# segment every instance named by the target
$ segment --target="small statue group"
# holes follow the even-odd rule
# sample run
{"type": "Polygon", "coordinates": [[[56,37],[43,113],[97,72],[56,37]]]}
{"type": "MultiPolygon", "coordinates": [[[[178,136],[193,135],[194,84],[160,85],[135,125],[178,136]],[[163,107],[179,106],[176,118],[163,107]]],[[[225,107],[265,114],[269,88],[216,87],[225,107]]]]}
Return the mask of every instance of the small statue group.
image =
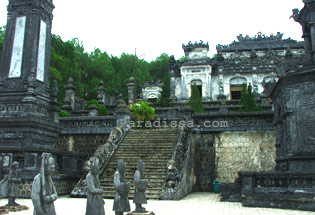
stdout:
{"type": "MultiPolygon", "coordinates": [[[[115,215],[123,215],[123,212],[130,212],[130,206],[128,197],[130,189],[130,183],[125,181],[124,176],[125,178],[125,164],[122,160],[118,160],[118,169],[115,173],[114,178],[114,186],[116,191],[113,208],[113,211],[115,211],[115,215]]],[[[144,168],[145,168],[144,164],[142,160],[138,160],[138,170],[135,172],[134,177],[135,189],[134,194],[133,203],[135,203],[136,207],[135,211],[127,214],[147,213],[153,215],[153,212],[148,213],[142,205],[147,203],[145,192],[148,184],[148,180],[143,178],[144,168]]]]}
{"type": "MultiPolygon", "coordinates": [[[[54,203],[58,197],[52,178],[52,175],[55,170],[55,161],[51,153],[42,153],[41,171],[34,178],[32,188],[31,197],[34,208],[34,215],[56,215],[54,203]]],[[[86,177],[87,187],[87,194],[86,215],[105,215],[104,207],[105,203],[102,197],[103,189],[102,191],[99,179],[100,169],[99,159],[93,156],[90,160],[90,170],[86,177]]],[[[130,207],[128,195],[130,191],[130,182],[125,182],[125,173],[126,165],[122,160],[118,160],[118,168],[114,175],[114,185],[116,192],[113,207],[116,215],[123,215],[124,212],[130,212],[130,207]]],[[[18,206],[14,199],[18,196],[18,185],[21,181],[21,179],[18,175],[19,162],[14,162],[8,176],[5,177],[0,183],[0,197],[7,196],[8,198],[8,202],[7,206],[18,206]],[[3,191],[2,184],[6,183],[7,188],[5,194],[3,191]]],[[[143,178],[144,169],[145,167],[143,162],[139,159],[138,164],[138,170],[135,172],[134,177],[135,189],[133,202],[134,202],[136,206],[135,211],[128,214],[148,213],[142,205],[147,203],[145,192],[148,184],[148,180],[143,178]]],[[[149,214],[154,215],[151,211],[149,214]]]]}

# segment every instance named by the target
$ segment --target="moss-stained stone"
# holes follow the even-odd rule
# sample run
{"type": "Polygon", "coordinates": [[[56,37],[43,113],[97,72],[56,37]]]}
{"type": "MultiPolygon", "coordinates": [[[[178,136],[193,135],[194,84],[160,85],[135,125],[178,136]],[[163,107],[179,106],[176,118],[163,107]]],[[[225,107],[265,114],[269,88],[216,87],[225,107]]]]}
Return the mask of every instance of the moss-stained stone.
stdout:
{"type": "Polygon", "coordinates": [[[217,134],[214,142],[215,151],[215,155],[216,177],[223,183],[232,183],[238,176],[238,171],[270,171],[274,170],[275,166],[276,149],[275,148],[275,131],[245,131],[243,132],[226,132],[217,134]]]}

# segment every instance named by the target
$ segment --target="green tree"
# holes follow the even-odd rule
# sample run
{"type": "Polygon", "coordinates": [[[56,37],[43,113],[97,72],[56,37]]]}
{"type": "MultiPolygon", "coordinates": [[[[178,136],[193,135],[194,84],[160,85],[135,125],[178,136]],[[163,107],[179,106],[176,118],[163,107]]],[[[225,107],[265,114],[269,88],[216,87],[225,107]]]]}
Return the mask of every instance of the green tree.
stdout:
{"type": "Polygon", "coordinates": [[[204,105],[202,103],[202,97],[195,83],[192,88],[191,96],[188,104],[192,107],[192,108],[195,113],[199,113],[204,112],[204,105]]]}
{"type": "Polygon", "coordinates": [[[254,95],[253,93],[251,84],[245,85],[247,84],[243,84],[241,94],[241,98],[239,102],[240,106],[241,105],[243,106],[238,110],[241,112],[247,112],[262,111],[262,107],[257,105],[255,101],[254,95]]]}

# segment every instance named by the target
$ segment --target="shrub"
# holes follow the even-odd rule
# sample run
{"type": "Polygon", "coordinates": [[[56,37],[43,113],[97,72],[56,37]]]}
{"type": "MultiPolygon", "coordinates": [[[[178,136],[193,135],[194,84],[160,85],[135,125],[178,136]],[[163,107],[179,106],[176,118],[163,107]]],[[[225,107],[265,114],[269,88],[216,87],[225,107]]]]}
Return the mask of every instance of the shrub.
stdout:
{"type": "Polygon", "coordinates": [[[70,117],[70,115],[67,111],[63,110],[61,110],[58,114],[59,117],[70,117]]]}
{"type": "Polygon", "coordinates": [[[99,109],[98,110],[98,115],[101,116],[105,116],[109,115],[109,112],[105,106],[101,104],[100,105],[96,99],[91,99],[93,100],[88,101],[85,106],[85,109],[89,109],[87,108],[92,105],[96,105],[99,109]]]}
{"type": "Polygon", "coordinates": [[[137,117],[137,121],[141,121],[145,122],[142,124],[145,125],[146,121],[154,120],[157,115],[155,113],[155,109],[146,102],[142,101],[141,101],[129,106],[129,108],[132,112],[131,115],[137,117]]]}
{"type": "Polygon", "coordinates": [[[188,104],[189,104],[190,108],[191,106],[192,108],[195,113],[199,113],[204,112],[204,105],[202,103],[202,97],[196,85],[194,84],[192,88],[191,96],[188,104]]]}
{"type": "Polygon", "coordinates": [[[247,112],[262,111],[262,107],[257,105],[255,101],[254,95],[253,93],[251,84],[245,85],[247,84],[243,84],[241,94],[241,98],[239,102],[240,106],[241,104],[242,106],[239,111],[242,112],[247,112]]]}

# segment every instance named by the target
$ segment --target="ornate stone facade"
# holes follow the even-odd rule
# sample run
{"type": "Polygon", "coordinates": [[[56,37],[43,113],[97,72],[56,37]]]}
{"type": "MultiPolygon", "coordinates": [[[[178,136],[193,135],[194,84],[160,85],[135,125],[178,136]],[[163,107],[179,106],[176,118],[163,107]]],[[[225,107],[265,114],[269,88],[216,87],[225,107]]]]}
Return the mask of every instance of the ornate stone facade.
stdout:
{"type": "Polygon", "coordinates": [[[162,84],[161,80],[151,81],[153,82],[146,81],[146,82],[142,87],[141,97],[143,100],[158,99],[160,97],[162,89],[163,83],[162,84]]]}
{"type": "Polygon", "coordinates": [[[171,58],[169,65],[171,85],[171,97],[178,101],[187,101],[191,94],[191,88],[195,83],[201,92],[203,100],[206,101],[221,99],[239,99],[241,87],[242,83],[249,83],[253,86],[254,92],[258,95],[264,91],[262,83],[277,80],[283,70],[289,68],[292,63],[296,64],[301,61],[304,55],[303,42],[298,42],[291,39],[282,39],[282,34],[266,36],[259,33],[254,37],[244,36],[240,35],[236,37],[239,40],[227,45],[217,45],[217,56],[211,59],[207,55],[209,48],[208,44],[202,42],[192,44],[191,42],[183,46],[185,54],[185,60],[181,62],[171,58]]]}

